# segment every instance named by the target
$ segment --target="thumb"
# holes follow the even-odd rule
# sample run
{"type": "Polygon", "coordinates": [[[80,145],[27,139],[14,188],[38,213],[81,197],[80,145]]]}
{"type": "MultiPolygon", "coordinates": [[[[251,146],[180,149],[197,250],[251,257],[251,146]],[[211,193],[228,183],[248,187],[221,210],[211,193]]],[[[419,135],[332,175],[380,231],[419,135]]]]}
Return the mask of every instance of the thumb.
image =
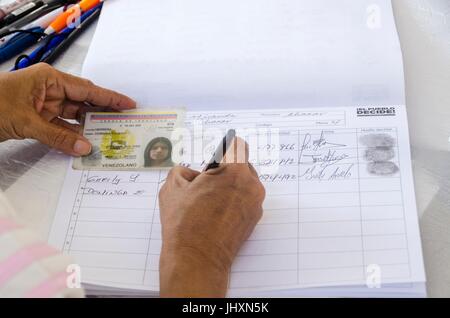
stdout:
{"type": "Polygon", "coordinates": [[[58,150],[70,155],[78,157],[80,156],[87,155],[91,152],[91,143],[84,137],[69,129],[56,125],[41,118],[39,118],[33,126],[32,132],[29,137],[33,138],[50,147],[58,150]]]}

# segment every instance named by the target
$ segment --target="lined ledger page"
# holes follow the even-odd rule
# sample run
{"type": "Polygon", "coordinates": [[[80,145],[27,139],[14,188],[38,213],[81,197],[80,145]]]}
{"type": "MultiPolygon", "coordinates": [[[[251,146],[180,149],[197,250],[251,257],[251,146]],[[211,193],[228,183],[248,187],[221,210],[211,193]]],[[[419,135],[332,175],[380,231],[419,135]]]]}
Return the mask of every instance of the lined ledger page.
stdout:
{"type": "MultiPolygon", "coordinates": [[[[250,157],[267,191],[264,207],[264,216],[234,262],[230,282],[230,292],[325,286],[365,285],[375,267],[380,272],[382,284],[418,282],[425,281],[411,167],[405,108],[388,106],[390,116],[370,116],[352,107],[344,108],[282,109],[205,112],[188,112],[186,127],[191,128],[200,122],[205,130],[214,128],[220,130],[222,138],[228,128],[235,128],[238,135],[245,136],[250,145],[250,157]],[[254,138],[252,131],[261,136],[266,129],[278,132],[279,139],[254,138]]],[[[77,263],[81,265],[83,282],[119,287],[159,291],[158,269],[161,240],[160,218],[157,194],[167,175],[167,170],[144,172],[120,172],[76,171],[69,168],[50,237],[52,244],[75,257],[77,263]]],[[[192,137],[211,144],[201,156],[209,159],[217,143],[193,131],[192,137]]]]}

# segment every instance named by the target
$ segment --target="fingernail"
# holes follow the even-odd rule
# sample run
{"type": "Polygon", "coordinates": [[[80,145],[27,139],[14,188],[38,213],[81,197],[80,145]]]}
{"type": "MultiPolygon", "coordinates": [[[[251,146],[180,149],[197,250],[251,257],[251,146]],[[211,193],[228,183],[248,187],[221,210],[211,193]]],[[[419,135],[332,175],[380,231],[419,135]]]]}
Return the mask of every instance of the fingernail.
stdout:
{"type": "Polygon", "coordinates": [[[74,152],[75,152],[80,155],[86,155],[90,153],[91,151],[91,146],[88,142],[81,140],[77,140],[73,148],[74,152]]]}

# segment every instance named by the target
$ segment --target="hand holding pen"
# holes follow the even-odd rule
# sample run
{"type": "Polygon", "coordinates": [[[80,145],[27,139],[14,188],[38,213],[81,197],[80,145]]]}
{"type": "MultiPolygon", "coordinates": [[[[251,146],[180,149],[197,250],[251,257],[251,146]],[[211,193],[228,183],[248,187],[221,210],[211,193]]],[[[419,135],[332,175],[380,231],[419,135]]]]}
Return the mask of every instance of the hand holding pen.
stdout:
{"type": "MultiPolygon", "coordinates": [[[[179,166],[172,169],[159,193],[159,203],[161,219],[163,245],[161,250],[160,265],[160,297],[225,297],[231,266],[241,246],[247,239],[262,216],[263,210],[262,206],[265,196],[265,190],[256,172],[248,161],[248,147],[243,139],[236,137],[230,141],[225,155],[219,166],[200,172],[179,166]],[[195,279],[179,280],[180,275],[186,273],[195,279]]],[[[223,147],[223,141],[219,147],[223,147]]]]}

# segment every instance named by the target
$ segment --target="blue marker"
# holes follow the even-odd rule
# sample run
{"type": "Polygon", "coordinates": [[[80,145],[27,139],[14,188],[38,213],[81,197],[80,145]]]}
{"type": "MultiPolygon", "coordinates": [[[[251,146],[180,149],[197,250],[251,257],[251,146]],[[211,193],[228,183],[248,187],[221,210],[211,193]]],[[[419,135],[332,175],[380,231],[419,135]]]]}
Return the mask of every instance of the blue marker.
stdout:
{"type": "MultiPolygon", "coordinates": [[[[0,63],[5,61],[16,56],[31,46],[38,42],[38,41],[44,34],[45,29],[58,15],[64,11],[64,7],[56,9],[35,21],[27,25],[24,29],[28,33],[19,32],[15,34],[11,34],[0,39],[1,46],[0,47],[0,63]],[[33,32],[34,34],[29,33],[33,32]]],[[[10,31],[14,32],[15,30],[10,31]]]]}
{"type": "MultiPolygon", "coordinates": [[[[45,43],[40,46],[29,55],[28,58],[24,58],[20,60],[17,66],[17,69],[22,69],[30,66],[39,62],[41,58],[50,52],[61,44],[68,35],[76,29],[76,27],[68,27],[59,33],[54,35],[53,36],[49,43],[45,43]]],[[[86,12],[81,16],[80,21],[82,22],[85,20],[98,9],[103,5],[101,4],[97,6],[86,12]]],[[[16,69],[15,67],[10,71],[15,71],[16,69]]]]}
{"type": "Polygon", "coordinates": [[[0,47],[0,63],[1,63],[13,57],[22,52],[37,42],[42,36],[44,29],[38,27],[26,30],[35,34],[27,33],[20,33],[15,36],[9,40],[6,44],[0,47]]]}

